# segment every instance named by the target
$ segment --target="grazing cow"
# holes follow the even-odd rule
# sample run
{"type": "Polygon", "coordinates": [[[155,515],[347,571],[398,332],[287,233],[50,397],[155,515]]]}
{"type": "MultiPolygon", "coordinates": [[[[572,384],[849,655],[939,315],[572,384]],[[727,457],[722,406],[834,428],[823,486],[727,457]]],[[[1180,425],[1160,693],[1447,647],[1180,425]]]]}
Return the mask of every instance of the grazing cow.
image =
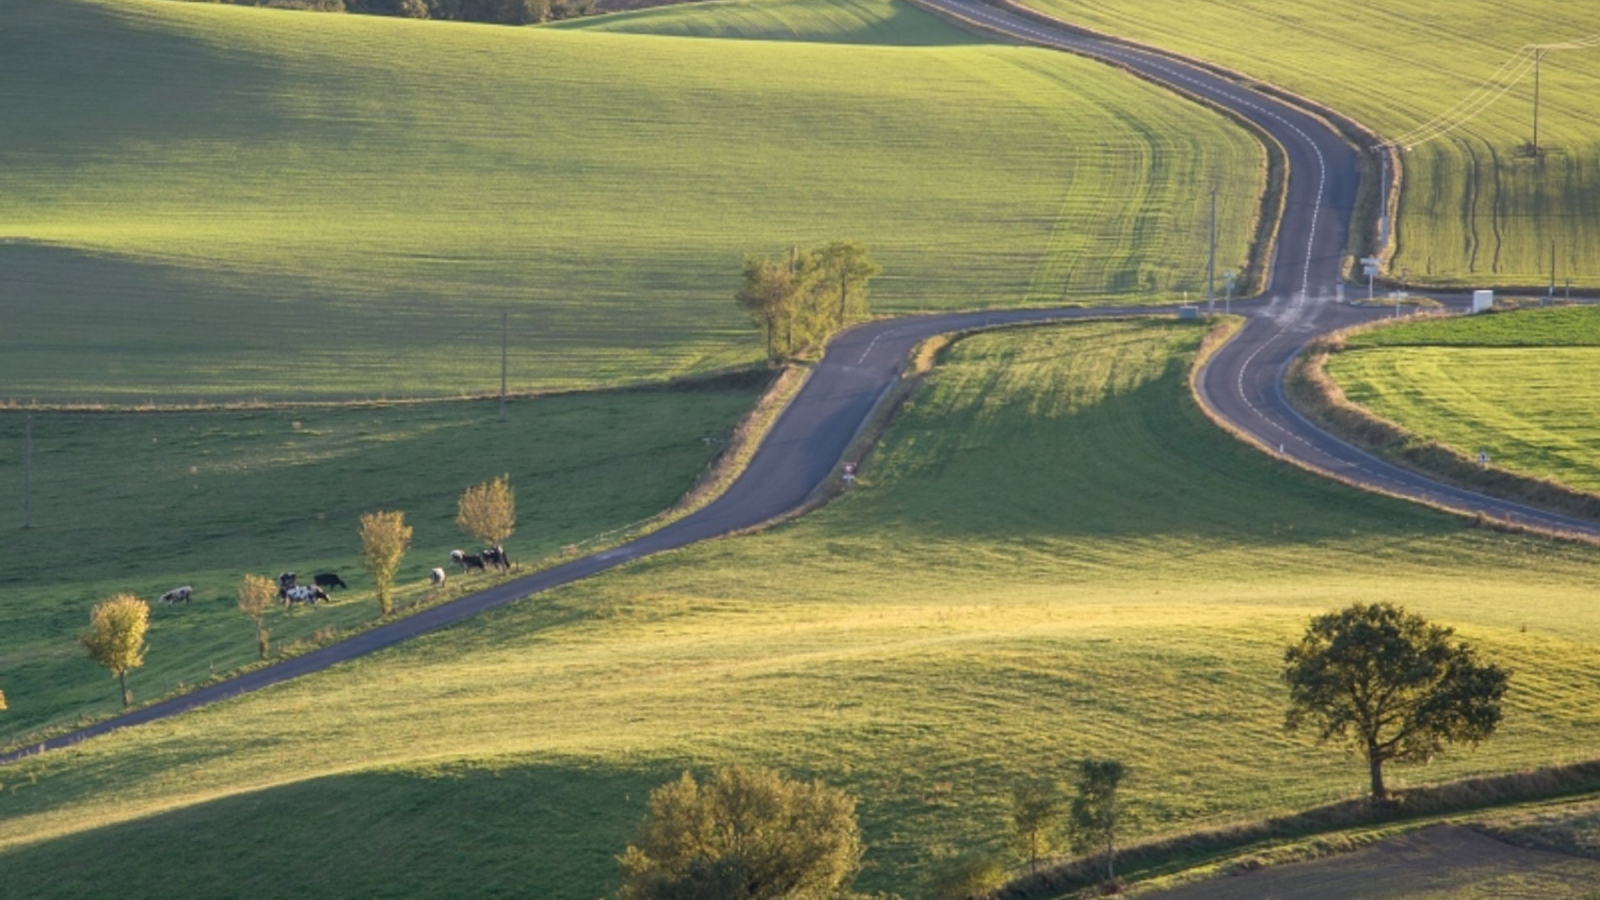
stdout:
{"type": "Polygon", "coordinates": [[[485,560],[480,554],[466,554],[460,550],[453,550],[450,555],[452,562],[461,568],[463,572],[474,570],[485,571],[485,560]]]}
{"type": "Polygon", "coordinates": [[[285,599],[286,593],[297,585],[297,577],[295,572],[284,572],[279,575],[277,580],[278,586],[278,593],[280,600],[285,599]]]}
{"type": "Polygon", "coordinates": [[[166,592],[160,598],[160,602],[170,605],[178,603],[189,603],[192,595],[192,587],[185,585],[166,592]]]}
{"type": "Polygon", "coordinates": [[[284,593],[284,602],[290,606],[303,602],[314,605],[318,602],[327,601],[331,598],[319,587],[298,585],[286,589],[284,593]]]}
{"type": "Polygon", "coordinates": [[[336,588],[347,589],[347,585],[336,573],[328,572],[314,574],[314,584],[319,587],[330,589],[336,588]]]}
{"type": "Polygon", "coordinates": [[[430,573],[430,580],[433,587],[438,588],[443,587],[446,582],[446,572],[441,568],[433,568],[430,573]]]}
{"type": "Polygon", "coordinates": [[[485,563],[501,571],[509,571],[510,565],[509,558],[503,546],[497,544],[484,550],[481,555],[485,563]]]}

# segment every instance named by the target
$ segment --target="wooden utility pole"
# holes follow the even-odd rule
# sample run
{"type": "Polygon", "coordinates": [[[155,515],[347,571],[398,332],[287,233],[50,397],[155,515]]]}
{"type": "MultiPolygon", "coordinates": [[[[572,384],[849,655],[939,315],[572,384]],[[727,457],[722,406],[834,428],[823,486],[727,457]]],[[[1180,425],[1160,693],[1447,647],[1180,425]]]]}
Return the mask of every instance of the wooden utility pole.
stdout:
{"type": "Polygon", "coordinates": [[[1533,121],[1532,155],[1537,158],[1540,154],[1539,133],[1539,121],[1541,90],[1542,60],[1546,52],[1546,50],[1536,50],[1535,59],[1535,80],[1533,121]]]}
{"type": "Polygon", "coordinates": [[[1217,239],[1217,188],[1213,187],[1211,191],[1210,220],[1210,236],[1207,275],[1207,300],[1208,304],[1207,315],[1213,314],[1215,302],[1215,274],[1217,239]]]}
{"type": "Polygon", "coordinates": [[[507,312],[502,310],[502,347],[500,373],[499,417],[502,422],[506,417],[507,393],[507,352],[508,340],[507,336],[508,328],[507,312]]]}

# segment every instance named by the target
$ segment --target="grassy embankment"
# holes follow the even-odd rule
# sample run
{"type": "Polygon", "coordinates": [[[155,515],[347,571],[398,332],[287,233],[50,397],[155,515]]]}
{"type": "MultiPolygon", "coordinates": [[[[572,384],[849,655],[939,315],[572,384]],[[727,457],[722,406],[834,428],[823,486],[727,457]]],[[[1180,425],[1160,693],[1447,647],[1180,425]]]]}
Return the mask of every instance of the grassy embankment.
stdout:
{"type": "MultiPolygon", "coordinates": [[[[1397,138],[1443,113],[1490,80],[1522,44],[1562,42],[1600,33],[1600,14],[1593,5],[1551,0],[1434,0],[1396,4],[1366,0],[1334,5],[1296,4],[1291,9],[1276,0],[1188,0],[1176,16],[1169,5],[1139,0],[1106,0],[1090,4],[1064,0],[1022,0],[1037,9],[1080,24],[1208,60],[1296,92],[1349,115],[1388,138],[1397,138]]],[[[1406,178],[1392,275],[1408,267],[1412,284],[1474,284],[1541,285],[1547,282],[1551,241],[1557,242],[1559,274],[1591,286],[1600,280],[1600,112],[1590,100],[1600,88],[1600,49],[1551,53],[1544,62],[1540,140],[1547,152],[1542,161],[1518,155],[1520,147],[1531,139],[1532,74],[1481,115],[1436,141],[1417,143],[1404,159],[1406,178]]]]}
{"type": "MultiPolygon", "coordinates": [[[[270,614],[275,648],[358,627],[377,616],[370,580],[358,565],[358,513],[374,508],[404,509],[415,530],[414,545],[400,573],[402,604],[449,596],[485,578],[457,576],[442,594],[427,591],[428,569],[447,565],[449,549],[474,545],[454,524],[456,498],[465,486],[508,472],[519,492],[519,531],[508,544],[515,561],[531,564],[604,531],[628,525],[665,509],[690,487],[755,398],[765,379],[753,377],[688,388],[565,395],[515,403],[502,424],[494,402],[449,402],[405,406],[129,414],[53,413],[34,416],[33,528],[21,531],[21,460],[0,459],[0,509],[5,511],[5,552],[0,560],[0,682],[11,708],[0,717],[0,744],[8,744],[35,730],[117,710],[119,703],[112,681],[84,658],[76,642],[92,604],[117,591],[132,591],[149,600],[180,584],[196,588],[190,606],[155,606],[147,665],[128,678],[141,701],[254,661],[251,625],[236,609],[234,593],[242,573],[338,571],[351,586],[326,606],[270,614]]],[[[0,414],[0,444],[18,445],[24,428],[21,414],[0,414]]]]}
{"type": "Polygon", "coordinates": [[[1007,783],[1022,773],[1060,772],[1079,755],[1115,756],[1131,764],[1128,838],[1220,825],[1359,793],[1365,776],[1358,762],[1282,734],[1281,649],[1314,613],[1356,600],[1392,599],[1452,625],[1516,673],[1503,733],[1475,752],[1452,752],[1426,770],[1395,768],[1398,781],[1439,781],[1589,756],[1600,732],[1591,692],[1600,664],[1592,596],[1599,571],[1594,549],[1463,527],[1459,520],[1329,483],[1263,457],[1210,426],[1187,393],[1186,368],[1203,332],[1180,324],[1133,322],[985,334],[957,343],[893,425],[857,489],[816,514],[775,530],[664,555],[277,689],[4,769],[0,875],[32,896],[84,895],[114,882],[126,898],[192,892],[214,884],[328,897],[386,892],[414,897],[519,893],[588,900],[604,892],[649,788],[682,769],[738,759],[820,777],[856,792],[872,855],[863,885],[912,893],[941,851],[1001,841],[1007,783]]]}
{"type": "Polygon", "coordinates": [[[1600,397],[1589,376],[1600,369],[1600,310],[1585,307],[1427,320],[1358,331],[1313,356],[1309,363],[1321,366],[1328,377],[1296,381],[1297,394],[1313,387],[1310,405],[1330,427],[1392,459],[1470,487],[1588,517],[1600,515],[1600,426],[1595,413],[1600,397]],[[1476,463],[1480,449],[1490,454],[1489,468],[1476,463]],[[1332,406],[1325,401],[1335,391],[1338,397],[1332,406]]]}
{"type": "Polygon", "coordinates": [[[483,394],[497,387],[499,312],[509,309],[514,390],[607,385],[746,364],[760,353],[755,332],[731,301],[743,254],[848,236],[867,244],[885,269],[872,291],[879,311],[1176,298],[1200,287],[1206,206],[1193,184],[1223,184],[1222,242],[1230,267],[1246,253],[1265,164],[1255,139],[1219,116],[1108,68],[1058,53],[987,44],[890,0],[775,6],[769,16],[793,36],[843,39],[869,26],[877,45],[698,39],[321,15],[159,0],[62,0],[0,7],[0,268],[7,276],[0,302],[0,401],[117,401],[483,394]]]}

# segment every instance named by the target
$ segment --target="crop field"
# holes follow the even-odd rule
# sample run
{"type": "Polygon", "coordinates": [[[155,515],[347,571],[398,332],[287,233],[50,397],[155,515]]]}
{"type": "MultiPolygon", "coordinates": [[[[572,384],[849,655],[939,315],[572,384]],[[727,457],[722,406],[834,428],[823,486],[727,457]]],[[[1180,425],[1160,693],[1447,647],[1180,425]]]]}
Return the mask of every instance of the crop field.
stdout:
{"type": "MultiPolygon", "coordinates": [[[[514,561],[533,563],[575,543],[665,510],[692,485],[761,387],[749,380],[678,390],[611,392],[550,397],[513,404],[502,423],[493,402],[449,402],[390,407],[121,414],[55,413],[34,415],[33,528],[21,531],[21,461],[0,460],[0,508],[5,514],[5,553],[0,555],[0,685],[11,705],[0,719],[0,744],[10,744],[37,728],[113,711],[120,705],[114,681],[84,658],[76,640],[94,603],[121,590],[152,600],[179,584],[196,588],[191,605],[154,608],[147,666],[129,675],[137,699],[146,700],[255,660],[252,625],[235,609],[235,592],[241,575],[337,570],[350,585],[327,606],[272,613],[268,623],[279,649],[325,629],[340,633],[377,617],[370,578],[358,566],[358,514],[373,508],[404,509],[415,530],[414,545],[399,575],[403,604],[422,600],[429,568],[448,565],[449,549],[474,545],[454,524],[456,498],[465,486],[508,473],[518,491],[519,528],[508,546],[514,561]]],[[[0,412],[0,446],[20,445],[24,423],[21,414],[0,412]]]]}
{"type": "Polygon", "coordinates": [[[1047,51],[982,44],[890,0],[775,5],[768,20],[791,22],[809,41],[714,40],[326,15],[156,0],[58,0],[0,5],[0,273],[0,400],[118,402],[478,395],[497,387],[501,312],[509,313],[510,373],[514,390],[590,387],[712,370],[756,359],[759,341],[732,301],[743,255],[848,237],[865,243],[885,270],[873,287],[875,308],[888,311],[1179,298],[1203,279],[1203,184],[1221,183],[1224,265],[1247,254],[1265,159],[1256,139],[1219,116],[1107,67],[1047,51]],[[818,42],[870,26],[880,45],[818,42]]]}
{"type": "Polygon", "coordinates": [[[1469,528],[1455,518],[1326,482],[1265,457],[1214,428],[1193,405],[1185,376],[1203,331],[1183,323],[1140,321],[996,332],[958,342],[892,426],[854,491],[817,513],[780,528],[658,556],[285,686],[0,769],[0,877],[26,896],[86,896],[114,882],[123,898],[266,891],[309,897],[454,897],[468,880],[479,895],[593,899],[614,885],[616,861],[652,787],[683,770],[732,761],[768,765],[843,786],[858,795],[870,860],[860,886],[917,896],[921,878],[951,849],[1001,845],[1007,786],[1017,775],[1055,773],[1083,754],[1120,758],[1131,765],[1128,837],[1223,824],[1359,793],[1366,777],[1361,763],[1282,732],[1281,650],[1313,614],[1357,600],[1392,599],[1451,625],[1515,672],[1503,732],[1477,750],[1450,752],[1427,768],[1394,768],[1398,781],[1429,782],[1588,757],[1600,735],[1591,689],[1600,673],[1600,623],[1591,613],[1600,567],[1596,549],[1469,528]]]}
{"type": "Polygon", "coordinates": [[[1585,491],[1600,492],[1600,308],[1566,308],[1436,320],[1379,329],[1352,337],[1345,351],[1330,356],[1326,370],[1351,400],[1423,437],[1439,441],[1470,457],[1485,449],[1496,466],[1558,481],[1585,491]]]}
{"type": "Polygon", "coordinates": [[[1547,152],[1541,161],[1518,153],[1532,137],[1532,71],[1480,115],[1466,118],[1478,89],[1500,83],[1500,68],[1525,44],[1557,44],[1600,34],[1600,6],[1563,0],[1428,0],[1400,3],[1359,0],[1345,4],[1281,3],[1276,0],[1186,0],[1177,16],[1173,4],[1134,0],[1025,0],[1029,5],[1074,22],[1219,63],[1319,101],[1410,147],[1393,276],[1407,267],[1412,284],[1543,285],[1548,279],[1551,244],[1556,242],[1558,276],[1583,284],[1600,283],[1600,111],[1591,100],[1600,90],[1600,49],[1552,51],[1543,63],[1540,142],[1547,152]],[[1440,124],[1458,125],[1432,141],[1408,134],[1442,116],[1440,124]]]}

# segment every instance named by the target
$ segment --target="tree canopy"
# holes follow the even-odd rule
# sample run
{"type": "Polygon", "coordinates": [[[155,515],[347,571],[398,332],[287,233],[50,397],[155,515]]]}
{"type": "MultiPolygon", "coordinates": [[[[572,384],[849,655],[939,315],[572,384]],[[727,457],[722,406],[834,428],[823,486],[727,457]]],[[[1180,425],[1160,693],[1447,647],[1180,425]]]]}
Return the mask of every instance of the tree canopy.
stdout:
{"type": "Polygon", "coordinates": [[[633,842],[619,858],[623,875],[622,900],[830,900],[845,897],[860,867],[863,850],[855,813],[855,801],[842,791],[817,782],[800,782],[766,770],[729,767],[718,770],[702,784],[689,773],[651,792],[648,811],[633,842]]]}
{"type": "Polygon", "coordinates": [[[752,255],[745,259],[741,289],[735,294],[736,303],[749,314],[765,339],[769,361],[791,358],[809,348],[823,343],[835,331],[868,313],[868,283],[881,269],[868,256],[866,248],[853,241],[835,241],[815,251],[794,247],[786,259],[752,255]]]}
{"type": "Polygon", "coordinates": [[[1509,683],[1509,672],[1495,665],[1483,663],[1470,645],[1454,639],[1453,631],[1389,603],[1359,604],[1314,618],[1300,641],[1286,650],[1283,675],[1291,696],[1285,725],[1288,730],[1313,729],[1319,742],[1339,742],[1362,753],[1369,763],[1372,798],[1378,801],[1388,798],[1381,768],[1386,761],[1428,761],[1450,743],[1476,744],[1492,735],[1501,720],[1501,702],[1509,683]]]}
{"type": "Polygon", "coordinates": [[[411,542],[413,529],[405,523],[404,513],[397,511],[379,511],[361,515],[359,531],[362,563],[373,577],[382,615],[387,616],[393,612],[392,583],[401,561],[411,542]]]}
{"type": "Polygon", "coordinates": [[[149,607],[146,602],[130,594],[118,594],[95,606],[91,612],[89,629],[80,636],[80,642],[91,660],[110,671],[121,685],[124,706],[131,705],[131,695],[126,682],[126,672],[143,665],[149,619],[149,607]]]}
{"type": "Polygon", "coordinates": [[[509,481],[509,475],[503,475],[490,481],[467,488],[458,500],[457,525],[464,531],[491,545],[499,545],[514,533],[516,517],[515,512],[515,492],[509,481]]]}

